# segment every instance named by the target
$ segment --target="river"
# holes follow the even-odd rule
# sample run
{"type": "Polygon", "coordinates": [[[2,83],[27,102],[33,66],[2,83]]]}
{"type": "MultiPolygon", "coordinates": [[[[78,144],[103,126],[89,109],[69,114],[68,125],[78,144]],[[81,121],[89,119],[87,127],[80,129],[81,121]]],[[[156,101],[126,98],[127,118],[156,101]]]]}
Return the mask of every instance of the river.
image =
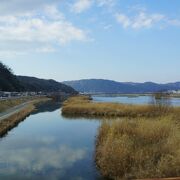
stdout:
{"type": "MultiPolygon", "coordinates": [[[[95,165],[94,158],[95,144],[96,138],[101,121],[97,119],[73,118],[66,118],[61,115],[60,103],[47,103],[39,107],[37,111],[33,113],[17,126],[0,139],[0,179],[7,180],[37,180],[41,179],[46,180],[57,180],[61,179],[70,180],[98,180],[103,179],[98,172],[95,165]]],[[[151,98],[147,96],[129,97],[107,97],[93,96],[95,102],[114,102],[138,104],[146,104],[150,102],[151,98]]],[[[176,106],[180,104],[180,99],[175,98],[171,100],[176,106]]]]}
{"type": "Polygon", "coordinates": [[[61,116],[61,112],[60,105],[54,104],[48,104],[47,106],[40,107],[38,111],[28,117],[21,123],[7,134],[7,135],[0,139],[0,179],[7,180],[24,180],[28,179],[39,180],[39,179],[52,180],[66,179],[79,180],[88,179],[86,180],[101,179],[101,178],[95,166],[94,159],[94,149],[97,130],[100,125],[100,121],[96,119],[68,119],[61,116]]]}

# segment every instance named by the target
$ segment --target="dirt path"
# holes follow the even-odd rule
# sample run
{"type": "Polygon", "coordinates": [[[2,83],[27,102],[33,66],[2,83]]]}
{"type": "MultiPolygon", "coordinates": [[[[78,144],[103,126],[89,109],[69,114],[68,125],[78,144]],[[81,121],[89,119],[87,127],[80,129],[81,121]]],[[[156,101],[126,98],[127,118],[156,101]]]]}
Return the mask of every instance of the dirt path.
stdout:
{"type": "Polygon", "coordinates": [[[26,102],[11,108],[4,112],[0,113],[0,121],[2,121],[2,120],[7,118],[20,111],[28,106],[32,101],[28,101],[30,102],[26,102]]]}

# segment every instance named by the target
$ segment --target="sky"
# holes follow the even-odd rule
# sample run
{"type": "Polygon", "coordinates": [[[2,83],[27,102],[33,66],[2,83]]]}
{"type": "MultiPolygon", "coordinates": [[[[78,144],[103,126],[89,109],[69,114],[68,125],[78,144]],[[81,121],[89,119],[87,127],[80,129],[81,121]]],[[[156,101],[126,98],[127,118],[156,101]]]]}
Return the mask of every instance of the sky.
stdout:
{"type": "Polygon", "coordinates": [[[151,81],[161,83],[180,81],[180,0],[7,0],[0,0],[0,60],[11,68],[15,74],[31,76],[48,79],[54,79],[58,81],[85,79],[93,78],[102,79],[109,79],[124,82],[140,82],[151,81]]]}

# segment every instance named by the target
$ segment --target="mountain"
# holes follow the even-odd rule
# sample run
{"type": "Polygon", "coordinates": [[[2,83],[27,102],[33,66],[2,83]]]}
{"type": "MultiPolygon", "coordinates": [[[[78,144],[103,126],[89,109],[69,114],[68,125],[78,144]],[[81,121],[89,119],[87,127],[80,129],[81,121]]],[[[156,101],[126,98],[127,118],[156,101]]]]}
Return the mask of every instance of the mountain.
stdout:
{"type": "Polygon", "coordinates": [[[19,91],[23,90],[23,86],[20,83],[17,78],[12,72],[13,71],[1,62],[0,63],[0,91],[19,91]]]}
{"type": "Polygon", "coordinates": [[[76,91],[71,87],[62,83],[60,83],[54,80],[50,79],[51,80],[39,79],[35,77],[19,76],[17,76],[18,79],[21,84],[22,84],[26,91],[39,91],[52,92],[56,92],[58,91],[73,94],[77,94],[77,91],[76,91]]]}
{"type": "Polygon", "coordinates": [[[76,90],[80,92],[93,93],[149,93],[161,91],[174,90],[179,90],[180,88],[180,82],[163,84],[159,84],[151,82],[140,83],[126,82],[118,82],[110,80],[98,79],[85,79],[83,80],[72,81],[68,81],[62,82],[65,84],[72,87],[76,90]]]}
{"type": "Polygon", "coordinates": [[[59,82],[52,80],[39,79],[34,77],[21,76],[17,76],[13,74],[12,70],[1,62],[0,63],[0,91],[11,91],[9,92],[16,91],[33,91],[38,92],[36,91],[51,92],[63,92],[71,94],[77,94],[77,90],[76,92],[73,88],[59,82]]]}

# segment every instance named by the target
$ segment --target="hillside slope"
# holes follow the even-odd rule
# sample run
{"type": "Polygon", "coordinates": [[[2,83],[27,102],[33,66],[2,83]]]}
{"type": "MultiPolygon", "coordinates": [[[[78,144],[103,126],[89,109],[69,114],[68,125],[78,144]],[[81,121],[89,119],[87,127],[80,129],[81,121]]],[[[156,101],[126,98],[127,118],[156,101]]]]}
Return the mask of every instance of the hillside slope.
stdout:
{"type": "Polygon", "coordinates": [[[40,91],[53,92],[57,92],[57,91],[73,94],[77,94],[77,92],[71,87],[56,81],[51,79],[51,80],[40,79],[35,77],[19,76],[17,76],[17,77],[19,81],[23,86],[26,90],[27,91],[40,91]]]}
{"type": "Polygon", "coordinates": [[[160,91],[173,90],[179,90],[180,88],[180,82],[164,84],[159,84],[151,82],[140,83],[120,82],[113,81],[109,80],[99,79],[85,79],[83,80],[72,81],[68,81],[62,82],[65,84],[72,87],[76,90],[80,92],[95,93],[147,93],[160,91]]]}
{"type": "Polygon", "coordinates": [[[5,65],[1,62],[0,63],[0,91],[8,91],[12,92],[13,91],[33,91],[38,92],[36,91],[51,92],[63,92],[71,94],[77,94],[77,90],[76,92],[73,88],[59,82],[52,80],[39,79],[34,77],[21,76],[17,76],[13,74],[12,70],[5,65]]]}
{"type": "Polygon", "coordinates": [[[0,63],[0,91],[19,91],[23,90],[22,84],[21,86],[20,83],[17,78],[12,72],[10,68],[9,68],[1,62],[0,63]]]}

